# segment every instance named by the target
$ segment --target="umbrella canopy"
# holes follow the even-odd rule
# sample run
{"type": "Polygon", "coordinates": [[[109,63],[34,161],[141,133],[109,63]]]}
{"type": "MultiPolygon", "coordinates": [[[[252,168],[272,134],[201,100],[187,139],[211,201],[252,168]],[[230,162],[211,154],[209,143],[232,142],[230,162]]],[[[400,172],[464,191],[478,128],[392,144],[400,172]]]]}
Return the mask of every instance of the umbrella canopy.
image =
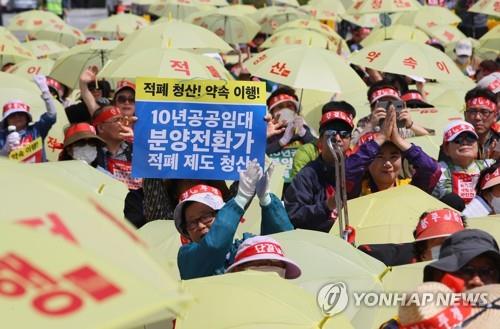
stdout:
{"type": "Polygon", "coordinates": [[[334,29],[329,26],[318,21],[313,19],[299,19],[294,21],[289,22],[282,25],[276,29],[275,33],[280,32],[285,30],[296,29],[307,30],[317,32],[323,34],[327,36],[332,36],[342,40],[341,36],[336,33],[334,29]]]}
{"type": "Polygon", "coordinates": [[[310,5],[304,5],[302,6],[298,9],[306,13],[314,18],[318,20],[338,20],[339,17],[337,12],[333,11],[334,10],[324,8],[322,7],[318,7],[310,5]]]}
{"type": "Polygon", "coordinates": [[[326,35],[315,31],[302,29],[287,29],[283,30],[277,31],[262,44],[260,48],[268,48],[295,45],[301,45],[322,48],[337,51],[340,43],[341,43],[341,51],[345,51],[349,54],[349,49],[347,44],[340,36],[337,38],[331,35],[326,35]]]}
{"type": "Polygon", "coordinates": [[[438,25],[433,27],[427,28],[422,28],[423,32],[424,31],[432,37],[436,39],[444,45],[447,45],[451,43],[455,43],[463,39],[467,38],[459,29],[454,26],[448,25],[438,25]]]}
{"type": "Polygon", "coordinates": [[[8,63],[19,63],[26,60],[36,59],[35,58],[32,52],[25,48],[21,44],[5,39],[0,44],[0,67],[8,63]]]}
{"type": "Polygon", "coordinates": [[[386,40],[392,40],[411,41],[421,43],[425,43],[429,38],[425,33],[420,30],[413,27],[402,25],[392,25],[388,27],[380,27],[373,30],[361,43],[365,47],[371,46],[386,40]]]}
{"type": "MultiPolygon", "coordinates": [[[[400,243],[414,240],[412,233],[415,228],[421,214],[426,211],[447,207],[446,205],[418,188],[411,185],[406,185],[393,188],[354,199],[348,201],[349,217],[350,225],[356,229],[356,241],[358,244],[381,243],[400,243]]],[[[330,231],[335,235],[338,235],[339,229],[335,224],[330,231]]]]}
{"type": "Polygon", "coordinates": [[[363,89],[364,83],[359,77],[343,59],[334,53],[320,48],[296,46],[287,46],[285,47],[277,47],[269,49],[252,57],[245,64],[248,70],[255,76],[282,84],[303,89],[309,89],[334,92],[356,90],[363,89]]]}
{"type": "Polygon", "coordinates": [[[222,14],[235,14],[246,15],[253,14],[257,12],[257,9],[252,5],[234,4],[236,5],[225,6],[227,7],[222,7],[218,9],[218,12],[222,14]]]}
{"type": "Polygon", "coordinates": [[[379,14],[366,14],[356,15],[340,14],[341,18],[349,22],[360,26],[369,28],[373,28],[380,25],[380,21],[379,14]]]}
{"type": "Polygon", "coordinates": [[[472,228],[479,229],[483,230],[489,233],[495,238],[497,242],[500,241],[500,215],[489,215],[491,216],[476,218],[468,218],[467,221],[468,228],[472,228]]]}
{"type": "Polygon", "coordinates": [[[320,9],[327,9],[332,11],[336,13],[337,14],[341,14],[345,13],[346,9],[344,8],[346,8],[343,2],[338,0],[312,0],[308,2],[308,5],[320,9]]]}
{"type": "Polygon", "coordinates": [[[180,3],[163,2],[154,4],[149,7],[148,12],[154,15],[161,17],[171,17],[177,19],[184,19],[194,13],[201,11],[210,11],[215,10],[215,7],[211,6],[195,4],[187,0],[186,3],[180,3]]]}
{"type": "Polygon", "coordinates": [[[155,24],[135,32],[130,35],[120,44],[116,48],[110,55],[113,59],[126,54],[133,54],[146,49],[155,48],[195,49],[209,51],[221,51],[226,52],[232,49],[226,42],[212,32],[196,25],[187,23],[180,21],[172,21],[168,22],[155,24]]]}
{"type": "Polygon", "coordinates": [[[348,329],[353,327],[344,315],[338,314],[331,318],[326,318],[321,314],[313,296],[305,291],[272,273],[264,273],[251,271],[221,275],[198,279],[183,281],[183,286],[195,299],[193,305],[176,319],[176,329],[201,328],[245,328],[249,329],[266,328],[293,328],[302,329],[337,328],[348,329]],[[235,309],[235,302],[239,306],[235,309]]]}
{"type": "Polygon", "coordinates": [[[422,7],[417,1],[413,0],[400,0],[396,1],[392,0],[379,0],[375,1],[371,0],[357,0],[347,9],[347,13],[351,15],[358,15],[372,13],[391,13],[398,12],[415,11],[422,7]]]}
{"type": "Polygon", "coordinates": [[[269,6],[259,9],[255,14],[250,15],[261,27],[261,31],[264,33],[271,34],[280,26],[284,24],[298,19],[307,18],[307,14],[294,8],[288,7],[269,6]]]}
{"type": "Polygon", "coordinates": [[[11,33],[8,29],[2,26],[0,26],[0,42],[10,42],[15,43],[20,45],[21,44],[15,35],[11,33]]]}
{"type": "Polygon", "coordinates": [[[93,42],[74,47],[59,57],[56,62],[50,74],[51,77],[73,89],[77,89],[81,72],[91,65],[95,65],[101,68],[107,62],[110,52],[120,43],[117,41],[93,41],[93,42]]]}
{"type": "Polygon", "coordinates": [[[448,56],[437,49],[431,46],[408,41],[394,40],[387,40],[362,49],[359,52],[351,54],[350,61],[355,64],[385,72],[394,73],[410,76],[417,75],[426,78],[447,81],[461,81],[467,79],[452,60],[448,56]]]}
{"type": "Polygon", "coordinates": [[[69,48],[62,44],[55,41],[45,40],[32,40],[34,41],[29,41],[22,44],[25,48],[31,51],[35,57],[39,58],[43,58],[47,57],[55,59],[61,54],[69,50],[69,48]]]}
{"type": "Polygon", "coordinates": [[[411,26],[418,27],[425,30],[425,29],[435,27],[435,26],[456,24],[461,22],[461,18],[448,9],[443,7],[437,6],[423,6],[416,11],[406,12],[401,12],[395,20],[394,19],[394,24],[406,25],[411,26]]]}
{"type": "Polygon", "coordinates": [[[482,36],[479,40],[479,48],[483,50],[492,50],[496,52],[497,54],[500,53],[500,25],[499,25],[494,28],[482,36]]]}
{"type": "Polygon", "coordinates": [[[297,0],[273,0],[274,4],[290,6],[295,7],[299,7],[300,5],[297,0]]]}
{"type": "Polygon", "coordinates": [[[231,79],[230,73],[217,61],[209,57],[176,49],[149,49],[126,56],[120,57],[109,62],[98,74],[99,78],[122,79],[122,78],[135,80],[134,79],[142,76],[163,77],[183,79],[231,79]]]}
{"type": "MultiPolygon", "coordinates": [[[[4,236],[0,240],[0,259],[3,264],[16,264],[12,267],[4,267],[2,271],[4,284],[8,282],[9,287],[15,288],[16,295],[4,294],[0,308],[3,321],[25,328],[35,327],[42,328],[123,328],[154,314],[169,308],[180,298],[167,295],[140,278],[135,277],[128,272],[111,264],[106,260],[76,245],[72,245],[57,237],[39,232],[22,225],[13,224],[2,222],[0,226],[4,236]]],[[[120,252],[110,245],[105,247],[120,252]]]]}
{"type": "MultiPolygon", "coordinates": [[[[281,245],[286,256],[298,264],[302,272],[301,276],[291,282],[300,286],[314,295],[325,285],[332,282],[344,282],[348,287],[357,291],[382,291],[383,287],[380,278],[386,269],[385,265],[381,262],[360,251],[340,238],[334,237],[327,233],[308,230],[294,230],[272,235],[281,245]]],[[[352,301],[343,313],[352,323],[355,328],[376,328],[381,323],[377,318],[378,309],[356,307],[352,301]]]]}
{"type": "Polygon", "coordinates": [[[31,39],[46,40],[56,41],[57,42],[63,44],[68,47],[72,47],[80,43],[84,42],[86,38],[84,34],[78,29],[74,27],[64,23],[58,22],[54,23],[50,21],[40,26],[37,30],[30,31],[29,35],[31,39]]]}
{"type": "Polygon", "coordinates": [[[64,22],[61,18],[54,14],[50,12],[46,11],[35,10],[31,10],[16,15],[12,18],[7,27],[10,31],[23,32],[30,32],[39,29],[43,25],[47,23],[57,24],[61,23],[64,24],[64,22]]]}
{"type": "Polygon", "coordinates": [[[213,32],[222,39],[231,44],[247,43],[251,41],[260,30],[260,26],[249,17],[239,14],[225,14],[218,11],[211,11],[198,14],[189,22],[207,29],[213,32]]]}
{"type": "Polygon", "coordinates": [[[38,59],[36,60],[29,60],[15,65],[9,69],[8,73],[11,73],[23,77],[27,79],[31,79],[33,75],[37,75],[39,74],[47,76],[50,72],[54,64],[54,60],[48,59],[38,59]]]}
{"type": "Polygon", "coordinates": [[[470,7],[468,11],[471,12],[480,13],[496,17],[500,17],[500,6],[498,0],[481,0],[477,2],[471,7],[470,7]]]}
{"type": "Polygon", "coordinates": [[[133,32],[142,28],[149,24],[145,19],[139,16],[131,14],[118,14],[94,22],[87,27],[84,31],[85,33],[93,35],[100,37],[111,39],[122,39],[133,32]]]}

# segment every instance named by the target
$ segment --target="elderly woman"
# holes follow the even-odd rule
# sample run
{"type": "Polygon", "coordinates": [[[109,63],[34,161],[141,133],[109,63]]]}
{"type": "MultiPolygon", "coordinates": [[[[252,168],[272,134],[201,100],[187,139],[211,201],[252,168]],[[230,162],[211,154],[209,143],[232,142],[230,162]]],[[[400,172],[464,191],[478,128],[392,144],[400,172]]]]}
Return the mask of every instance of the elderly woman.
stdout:
{"type": "Polygon", "coordinates": [[[59,161],[70,160],[80,160],[85,162],[93,167],[98,167],[96,166],[104,167],[103,163],[99,164],[97,158],[98,148],[104,146],[105,144],[104,140],[97,136],[95,128],[91,125],[87,123],[77,123],[67,128],[65,134],[63,148],[59,156],[59,161]]]}

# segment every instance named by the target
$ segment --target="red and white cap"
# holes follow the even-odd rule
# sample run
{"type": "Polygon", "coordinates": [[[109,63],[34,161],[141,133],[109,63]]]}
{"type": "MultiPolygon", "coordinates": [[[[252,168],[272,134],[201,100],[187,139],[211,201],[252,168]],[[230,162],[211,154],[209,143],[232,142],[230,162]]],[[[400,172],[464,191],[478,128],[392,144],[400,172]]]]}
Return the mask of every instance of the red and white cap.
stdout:
{"type": "Polygon", "coordinates": [[[335,120],[339,120],[343,121],[348,124],[351,128],[354,127],[353,116],[349,113],[340,110],[338,111],[333,110],[327,112],[323,114],[321,118],[320,125],[321,126],[327,123],[335,120]]]}
{"type": "Polygon", "coordinates": [[[285,257],[284,253],[280,244],[275,240],[266,236],[256,236],[247,239],[239,246],[233,264],[227,268],[226,272],[231,272],[236,267],[240,265],[254,261],[263,260],[276,260],[284,262],[286,266],[285,279],[293,279],[299,277],[301,274],[301,269],[295,262],[285,257]]]}
{"type": "Polygon", "coordinates": [[[457,120],[450,122],[446,128],[445,127],[443,138],[444,142],[450,142],[454,140],[457,136],[464,132],[468,132],[472,134],[478,138],[478,136],[472,124],[462,120],[457,120]]]}
{"type": "Polygon", "coordinates": [[[122,90],[126,88],[129,88],[135,91],[136,89],[136,85],[132,82],[128,80],[121,80],[117,82],[116,90],[115,91],[115,95],[119,93],[122,90]]]}
{"type": "Polygon", "coordinates": [[[399,92],[395,89],[390,87],[384,87],[382,88],[377,90],[372,93],[369,100],[371,105],[377,101],[382,98],[386,97],[395,99],[400,100],[400,96],[399,92]]]}
{"type": "Polygon", "coordinates": [[[32,116],[30,112],[30,106],[20,100],[12,100],[8,102],[3,106],[3,115],[2,120],[4,120],[9,116],[12,114],[20,112],[25,113],[29,116],[29,121],[32,121],[32,116]]]}
{"type": "Polygon", "coordinates": [[[496,93],[500,92],[500,72],[495,72],[488,74],[490,75],[485,76],[480,80],[478,81],[477,86],[484,89],[488,89],[494,93],[496,93]]]}
{"type": "Polygon", "coordinates": [[[446,237],[464,229],[463,221],[460,214],[454,210],[445,208],[438,210],[432,211],[422,218],[417,225],[416,232],[416,237],[415,241],[419,241],[442,237],[446,237]]]}
{"type": "Polygon", "coordinates": [[[174,211],[174,218],[176,227],[179,233],[184,236],[188,237],[186,232],[182,229],[183,215],[183,208],[186,203],[190,201],[199,202],[204,204],[215,210],[220,210],[225,204],[223,200],[221,191],[214,187],[202,184],[194,186],[182,193],[179,198],[179,202],[176,207],[174,211]]]}
{"type": "Polygon", "coordinates": [[[287,102],[292,102],[295,106],[295,111],[298,111],[299,107],[299,103],[298,102],[293,96],[286,94],[278,94],[270,99],[269,102],[269,112],[272,112],[273,108],[282,103],[287,102]]]}
{"type": "Polygon", "coordinates": [[[500,184],[500,167],[493,172],[494,173],[487,174],[483,177],[480,183],[480,186],[481,190],[484,190],[492,187],[496,185],[500,184]]]}

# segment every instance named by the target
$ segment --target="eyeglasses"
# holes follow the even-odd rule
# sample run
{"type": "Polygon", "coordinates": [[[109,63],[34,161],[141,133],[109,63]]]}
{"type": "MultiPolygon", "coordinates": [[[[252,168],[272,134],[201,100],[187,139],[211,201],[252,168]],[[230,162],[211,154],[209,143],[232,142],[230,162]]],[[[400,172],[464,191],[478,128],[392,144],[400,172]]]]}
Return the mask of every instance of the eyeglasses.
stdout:
{"type": "Polygon", "coordinates": [[[471,145],[477,142],[477,138],[473,135],[469,134],[463,134],[465,135],[460,135],[457,137],[452,141],[450,142],[459,145],[471,145]]]}
{"type": "Polygon", "coordinates": [[[207,213],[200,216],[199,217],[192,220],[186,221],[186,228],[188,231],[192,231],[198,228],[200,222],[204,225],[207,225],[211,223],[214,219],[217,213],[214,211],[211,212],[207,213]]]}
{"type": "Polygon", "coordinates": [[[327,130],[325,133],[329,136],[335,136],[339,135],[342,139],[350,138],[351,136],[351,131],[345,130],[327,130]]]}
{"type": "Polygon", "coordinates": [[[131,104],[134,104],[135,102],[135,98],[131,97],[127,97],[123,95],[121,95],[116,98],[116,103],[125,104],[127,102],[131,104]]]}
{"type": "Polygon", "coordinates": [[[471,108],[466,110],[465,113],[468,116],[476,116],[479,114],[484,118],[488,118],[495,112],[490,110],[484,109],[471,108]]]}
{"type": "Polygon", "coordinates": [[[477,268],[468,266],[470,267],[465,267],[456,272],[456,274],[465,278],[470,279],[476,276],[476,275],[480,277],[482,279],[497,280],[498,278],[498,274],[499,274],[497,269],[492,267],[477,268]]]}

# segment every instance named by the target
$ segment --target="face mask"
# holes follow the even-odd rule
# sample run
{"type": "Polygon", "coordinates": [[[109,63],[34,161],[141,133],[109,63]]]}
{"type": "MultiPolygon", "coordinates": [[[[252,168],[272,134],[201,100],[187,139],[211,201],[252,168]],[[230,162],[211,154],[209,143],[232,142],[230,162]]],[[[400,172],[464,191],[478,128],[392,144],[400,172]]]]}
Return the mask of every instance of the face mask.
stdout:
{"type": "Polygon", "coordinates": [[[437,246],[435,246],[430,249],[431,251],[432,258],[433,260],[437,260],[439,258],[440,250],[441,246],[439,245],[437,246]]]}
{"type": "Polygon", "coordinates": [[[464,64],[465,64],[469,61],[469,57],[467,56],[457,56],[457,62],[463,65],[464,64]]]}
{"type": "Polygon", "coordinates": [[[97,156],[97,150],[95,146],[92,146],[87,144],[83,146],[75,146],[73,149],[73,158],[76,160],[80,160],[84,161],[88,164],[92,163],[96,158],[97,156]]]}
{"type": "Polygon", "coordinates": [[[277,273],[280,277],[285,278],[286,270],[286,268],[283,268],[275,266],[248,266],[250,267],[246,267],[245,270],[251,270],[263,272],[273,272],[277,273]]]}
{"type": "Polygon", "coordinates": [[[283,121],[289,122],[293,122],[296,117],[296,112],[293,110],[286,108],[285,108],[279,111],[279,120],[281,121],[285,120],[283,121]]]}
{"type": "Polygon", "coordinates": [[[494,197],[491,202],[491,207],[492,207],[495,214],[500,214],[500,198],[498,198],[494,197]]]}

